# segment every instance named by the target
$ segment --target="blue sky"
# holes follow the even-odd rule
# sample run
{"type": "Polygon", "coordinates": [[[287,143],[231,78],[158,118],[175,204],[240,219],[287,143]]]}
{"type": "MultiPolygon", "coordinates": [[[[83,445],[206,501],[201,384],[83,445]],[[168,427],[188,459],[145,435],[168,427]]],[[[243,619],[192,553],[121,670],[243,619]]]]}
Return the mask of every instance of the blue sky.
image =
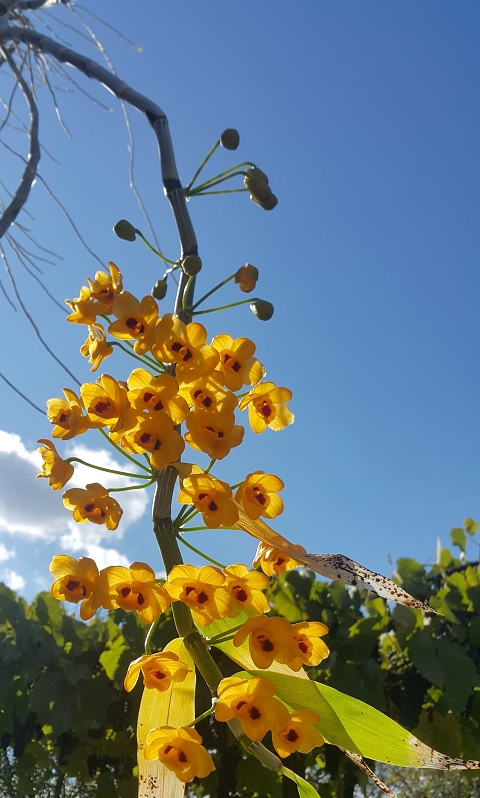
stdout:
{"type": "MultiPolygon", "coordinates": [[[[87,13],[99,4],[86,0],[75,8],[97,32],[122,79],[162,106],[169,118],[179,173],[186,183],[224,127],[237,127],[242,140],[236,153],[218,151],[206,176],[248,159],[267,172],[280,204],[265,214],[243,194],[192,199],[190,209],[204,265],[198,295],[248,261],[260,268],[258,295],[273,302],[276,312],[270,323],[260,323],[244,308],[206,318],[210,336],[223,332],[251,337],[272,381],[292,388],[296,423],[282,433],[247,434],[244,445],[216,467],[216,475],[233,483],[257,469],[277,473],[284,481],[285,512],[271,526],[314,553],[344,553],[368,567],[388,574],[401,555],[432,563],[438,537],[446,546],[450,528],[480,514],[478,388],[479,206],[479,54],[480,8],[476,2],[412,2],[252,2],[137,2],[135,16],[127,0],[102,0],[101,14],[144,50],[137,52],[87,13]]],[[[55,92],[70,139],[58,122],[49,92],[40,86],[42,176],[68,210],[86,242],[103,264],[115,260],[124,275],[125,287],[140,297],[149,293],[162,268],[143,246],[119,241],[110,230],[120,217],[149,232],[129,187],[128,139],[119,103],[91,82],[77,75],[78,86],[114,110],[105,110],[54,77],[55,92]]],[[[133,495],[116,534],[85,524],[75,529],[60,499],[37,474],[36,440],[51,436],[49,423],[1,382],[0,577],[28,598],[49,585],[48,563],[55,552],[96,556],[100,563],[144,560],[161,569],[150,526],[148,496],[133,495]]],[[[81,243],[63,214],[38,180],[26,213],[20,219],[38,243],[63,257],[42,265],[44,284],[59,302],[77,296],[80,286],[101,267],[81,243]]],[[[1,294],[5,336],[1,371],[40,407],[72,382],[40,347],[33,329],[1,294]]],[[[85,362],[78,353],[84,331],[63,321],[64,315],[6,249],[21,297],[51,347],[82,381],[92,381],[85,362]]],[[[163,251],[174,260],[178,254],[177,235],[161,186],[155,138],[143,117],[131,111],[137,182],[163,251]]],[[[193,542],[226,562],[251,561],[256,544],[238,532],[198,533],[193,542]]],[[[78,25],[64,7],[37,14],[39,30],[56,29],[69,45],[100,59],[101,53],[60,23],[78,25]]],[[[12,191],[23,164],[2,147],[2,179],[12,191]]],[[[25,153],[25,141],[17,131],[1,131],[3,140],[25,153]]],[[[102,441],[92,434],[77,440],[84,449],[105,450],[102,441]]],[[[131,363],[107,366],[117,376],[129,374],[131,363]]],[[[8,98],[12,82],[0,73],[2,94],[8,98]]],[[[1,275],[4,292],[15,299],[7,273],[1,275]]],[[[227,288],[225,302],[238,298],[234,288],[227,288]]],[[[94,480],[80,471],[77,484],[94,480]]],[[[169,312],[173,290],[160,311],[169,312]]]]}

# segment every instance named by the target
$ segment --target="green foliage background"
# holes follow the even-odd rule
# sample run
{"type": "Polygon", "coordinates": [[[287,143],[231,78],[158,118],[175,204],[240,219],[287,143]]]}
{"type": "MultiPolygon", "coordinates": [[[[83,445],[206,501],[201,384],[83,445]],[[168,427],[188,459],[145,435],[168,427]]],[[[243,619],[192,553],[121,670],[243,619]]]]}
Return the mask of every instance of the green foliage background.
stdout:
{"type": "MultiPolygon", "coordinates": [[[[128,663],[142,653],[146,628],[135,616],[119,610],[85,624],[67,612],[61,604],[43,592],[29,605],[5,586],[0,586],[0,735],[2,743],[0,763],[0,796],[11,798],[111,797],[134,798],[137,790],[135,729],[141,686],[129,694],[122,687],[128,663]]],[[[421,612],[398,606],[389,607],[383,600],[336,583],[326,584],[315,579],[315,573],[303,568],[283,575],[272,583],[269,593],[273,611],[293,622],[319,619],[329,627],[330,658],[309,672],[311,677],[368,703],[392,717],[426,743],[450,756],[480,759],[480,577],[478,559],[467,559],[467,545],[474,546],[477,526],[468,518],[464,528],[451,531],[452,547],[439,552],[436,564],[428,568],[408,557],[398,561],[395,576],[405,589],[438,611],[423,617],[421,612]]],[[[209,778],[187,786],[189,796],[240,796],[278,798],[297,793],[295,785],[283,782],[250,758],[246,760],[225,726],[205,720],[198,728],[216,761],[217,769],[209,778]]],[[[285,764],[311,781],[324,798],[346,798],[355,794],[374,794],[361,772],[334,747],[327,746],[307,756],[294,755],[285,764]]],[[[438,795],[455,778],[454,793],[466,797],[480,794],[479,777],[462,774],[418,774],[381,767],[381,776],[394,782],[399,795],[438,795]]],[[[154,646],[161,649],[175,634],[169,614],[155,632],[154,646]]],[[[206,709],[210,701],[207,689],[197,695],[198,711],[206,709]]],[[[218,654],[225,676],[239,668],[218,654]]]]}

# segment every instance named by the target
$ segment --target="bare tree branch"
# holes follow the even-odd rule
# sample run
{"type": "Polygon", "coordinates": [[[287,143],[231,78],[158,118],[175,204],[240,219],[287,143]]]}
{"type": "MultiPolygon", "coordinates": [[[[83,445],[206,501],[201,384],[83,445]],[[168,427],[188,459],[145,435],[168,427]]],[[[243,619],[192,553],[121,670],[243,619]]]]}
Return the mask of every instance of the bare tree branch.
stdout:
{"type": "Polygon", "coordinates": [[[24,79],[22,73],[17,67],[13,59],[6,48],[0,46],[0,50],[15,76],[28,104],[30,113],[29,152],[21,181],[11,201],[0,218],[0,238],[4,235],[16,218],[27,200],[31,189],[36,177],[41,154],[38,136],[38,112],[34,97],[27,83],[24,79]]]}

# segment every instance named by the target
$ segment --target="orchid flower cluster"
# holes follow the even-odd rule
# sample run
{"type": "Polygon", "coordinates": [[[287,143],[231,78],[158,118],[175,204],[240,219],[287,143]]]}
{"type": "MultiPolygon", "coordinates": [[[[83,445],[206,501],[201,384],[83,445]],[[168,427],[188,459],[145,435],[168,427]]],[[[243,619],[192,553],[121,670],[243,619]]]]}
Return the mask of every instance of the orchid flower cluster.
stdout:
{"type": "MultiPolygon", "coordinates": [[[[206,327],[196,322],[185,323],[171,313],[161,316],[154,295],[139,299],[124,289],[122,275],[115,264],[109,263],[109,272],[98,271],[80,290],[79,298],[66,301],[71,311],[66,321],[88,326],[88,336],[80,350],[95,372],[117,346],[138,362],[124,382],[106,374],[74,391],[65,387],[64,397],[47,400],[47,417],[53,426],[52,438],[68,441],[95,428],[138,469],[136,473],[116,471],[139,481],[138,489],[152,486],[160,471],[176,468],[181,482],[178,498],[181,508],[172,526],[177,537],[197,514],[207,529],[233,527],[244,513],[251,521],[276,518],[284,509],[279,493],[285,485],[277,475],[253,471],[234,487],[210,473],[216,461],[223,459],[244,440],[244,427],[236,423],[235,410],[248,410],[248,421],[254,433],[282,430],[295,419],[287,404],[292,391],[265,380],[265,368],[255,355],[256,347],[252,340],[221,334],[208,343],[206,327]],[[211,458],[206,469],[179,462],[186,446],[211,458]]],[[[79,604],[81,619],[88,621],[99,608],[132,611],[152,629],[171,604],[181,602],[191,615],[192,628],[207,631],[216,620],[235,619],[232,630],[219,636],[223,643],[230,638],[234,648],[247,651],[253,668],[268,671],[275,663],[293,674],[326,658],[330,652],[322,638],[329,630],[320,622],[289,623],[285,618],[269,616],[270,606],[264,592],[271,577],[300,564],[273,547],[260,542],[252,570],[242,563],[223,568],[210,564],[198,567],[177,562],[164,580],[156,578],[154,570],[145,562],[99,569],[91,558],[56,554],[49,568],[54,579],[50,593],[57,599],[79,604]]],[[[211,710],[217,720],[228,722],[236,718],[248,743],[260,741],[270,731],[274,748],[282,759],[295,751],[307,752],[323,744],[316,711],[292,709],[275,696],[275,687],[265,676],[220,678],[213,676],[215,695],[211,710]]],[[[207,775],[215,768],[209,752],[203,748],[193,720],[183,727],[161,726],[150,729],[142,748],[145,761],[157,759],[182,782],[207,775]]],[[[149,632],[144,653],[128,667],[124,688],[131,691],[142,673],[145,691],[171,691],[193,671],[174,651],[152,652],[149,632]]],[[[112,494],[125,488],[108,488],[97,482],[63,492],[63,502],[77,523],[92,522],[116,530],[123,510],[112,494]]],[[[62,459],[52,441],[41,438],[42,474],[54,490],[62,489],[73,476],[76,457],[62,459]]],[[[259,272],[249,263],[232,275],[243,293],[253,291],[259,272]]]]}
{"type": "MultiPolygon", "coordinates": [[[[97,482],[63,491],[63,504],[79,525],[88,522],[116,530],[124,513],[114,494],[154,486],[153,527],[167,578],[159,578],[151,566],[141,561],[99,569],[92,558],[57,554],[51,562],[52,597],[79,605],[80,618],[88,622],[99,609],[132,612],[148,627],[143,652],[127,667],[124,688],[130,692],[142,676],[144,687],[137,726],[139,798],[155,793],[166,798],[181,798],[190,779],[207,777],[216,767],[195,726],[208,716],[227,725],[248,754],[295,783],[301,798],[317,796],[314,786],[285,766],[284,759],[294,752],[308,753],[326,742],[337,746],[387,794],[394,795],[367,766],[366,758],[403,766],[480,770],[480,761],[453,759],[430,748],[377,709],[308,677],[306,669],[328,658],[327,627],[319,621],[290,622],[272,612],[265,593],[271,579],[302,564],[328,578],[366,589],[421,613],[433,611],[389,578],[371,571],[341,554],[309,554],[271,529],[266,523],[283,512],[281,477],[256,469],[232,486],[217,475],[217,461],[222,461],[244,441],[245,429],[239,421],[244,410],[254,434],[283,430],[294,422],[290,390],[268,380],[252,340],[223,333],[208,341],[207,329],[192,317],[246,303],[260,320],[269,320],[274,307],[262,298],[247,299],[218,307],[199,310],[204,301],[232,280],[244,294],[254,291],[259,270],[247,263],[193,303],[194,282],[203,262],[194,252],[174,262],[155,249],[131,223],[123,219],[113,227],[118,237],[133,243],[139,237],[168,267],[149,295],[139,299],[124,288],[122,274],[114,263],[88,280],[68,306],[67,322],[87,327],[88,335],[80,350],[95,373],[117,349],[135,359],[135,367],[122,381],[106,373],[46,403],[54,440],[69,441],[93,429],[129,463],[124,472],[72,457],[62,458],[51,439],[41,439],[42,473],[54,490],[60,490],[74,477],[76,462],[129,479],[125,487],[109,487],[97,482]],[[251,569],[241,562],[226,567],[187,542],[185,534],[196,529],[241,529],[259,541],[251,569]],[[153,645],[155,627],[167,611],[171,612],[178,636],[159,651],[153,645]],[[180,277],[174,313],[159,314],[159,304],[175,271],[180,277]],[[211,706],[195,718],[196,674],[201,675],[212,695],[211,706]],[[211,653],[216,648],[241,669],[226,678],[211,653]],[[200,567],[183,563],[179,541],[209,563],[200,567]],[[182,459],[187,451],[209,458],[206,467],[182,459]],[[179,512],[172,519],[171,504],[177,481],[179,512]]],[[[218,186],[241,174],[245,188],[224,191],[247,191],[255,204],[270,211],[277,203],[265,173],[247,161],[198,184],[197,177],[218,146],[236,150],[239,134],[228,129],[209,153],[185,189],[184,197],[223,192],[218,186]]]]}

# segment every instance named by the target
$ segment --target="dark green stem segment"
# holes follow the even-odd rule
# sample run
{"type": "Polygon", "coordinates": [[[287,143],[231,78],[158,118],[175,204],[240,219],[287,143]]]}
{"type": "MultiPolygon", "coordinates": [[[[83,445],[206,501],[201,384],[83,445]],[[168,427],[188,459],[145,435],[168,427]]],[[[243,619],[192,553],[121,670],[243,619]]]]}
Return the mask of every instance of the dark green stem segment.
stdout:
{"type": "MultiPolygon", "coordinates": [[[[184,564],[175,534],[171,518],[153,518],[153,524],[154,532],[162,557],[167,575],[175,565],[184,564]]],[[[172,610],[175,624],[180,637],[186,637],[194,631],[194,628],[190,611],[186,605],[177,601],[172,604],[172,610]]]]}

